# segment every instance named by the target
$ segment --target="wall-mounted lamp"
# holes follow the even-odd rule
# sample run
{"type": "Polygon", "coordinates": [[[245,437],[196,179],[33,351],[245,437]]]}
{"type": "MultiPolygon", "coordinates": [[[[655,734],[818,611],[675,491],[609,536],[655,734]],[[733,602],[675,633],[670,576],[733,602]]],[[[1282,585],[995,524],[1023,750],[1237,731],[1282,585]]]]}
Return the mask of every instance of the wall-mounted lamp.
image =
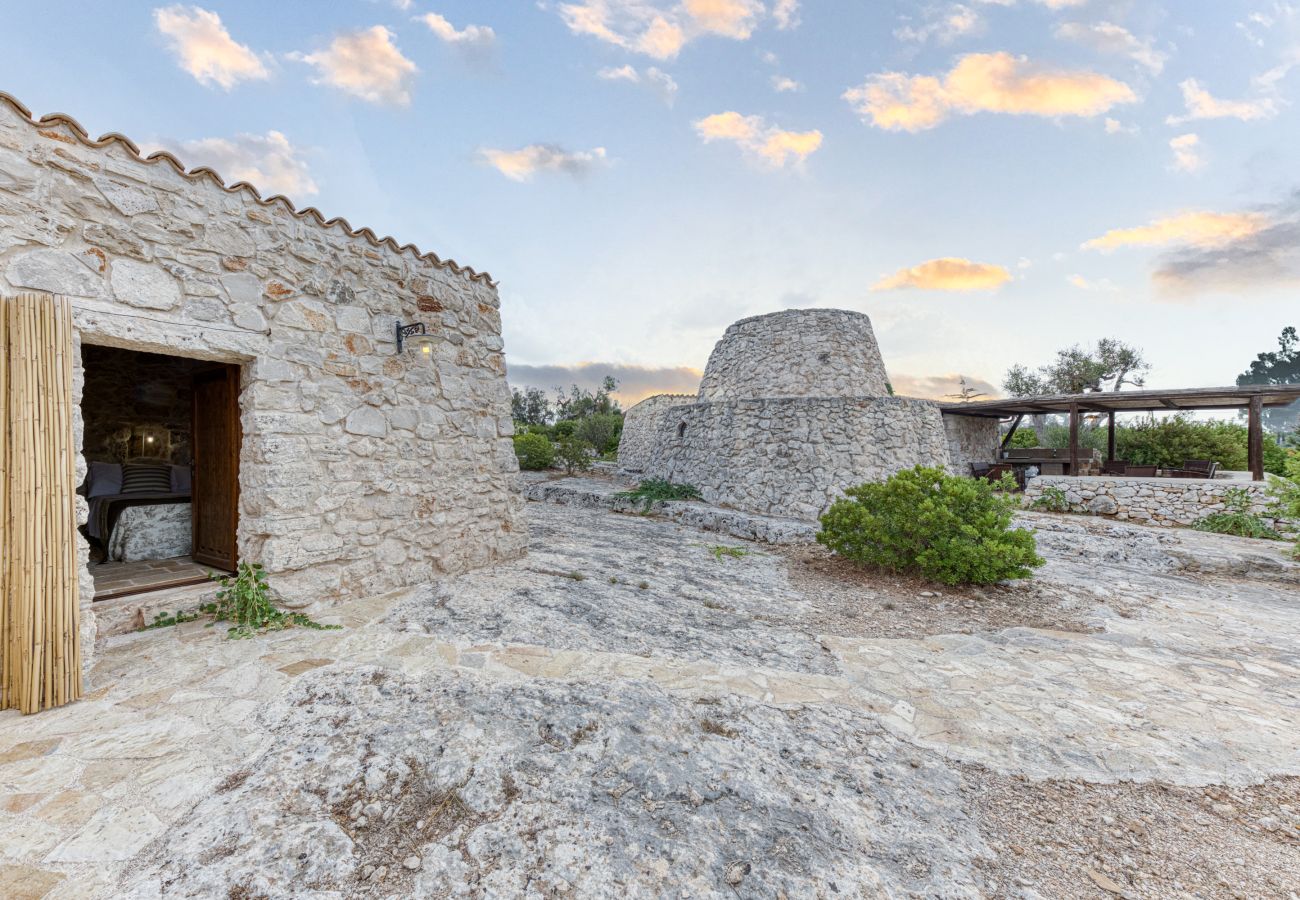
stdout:
{"type": "Polygon", "coordinates": [[[427,333],[425,325],[421,322],[405,324],[398,321],[395,327],[397,354],[401,354],[405,346],[410,346],[423,359],[432,362],[436,339],[427,333]]]}

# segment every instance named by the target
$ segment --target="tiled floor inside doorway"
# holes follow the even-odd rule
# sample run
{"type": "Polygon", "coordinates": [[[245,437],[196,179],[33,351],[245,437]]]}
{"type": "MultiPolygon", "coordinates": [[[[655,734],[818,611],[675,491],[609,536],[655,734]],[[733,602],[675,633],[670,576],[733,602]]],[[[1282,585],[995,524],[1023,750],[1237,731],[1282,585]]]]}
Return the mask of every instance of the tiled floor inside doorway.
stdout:
{"type": "Polygon", "coordinates": [[[95,582],[95,600],[99,601],[194,583],[202,583],[207,581],[212,568],[198,563],[187,556],[169,559],[120,562],[92,563],[90,567],[95,582]]]}

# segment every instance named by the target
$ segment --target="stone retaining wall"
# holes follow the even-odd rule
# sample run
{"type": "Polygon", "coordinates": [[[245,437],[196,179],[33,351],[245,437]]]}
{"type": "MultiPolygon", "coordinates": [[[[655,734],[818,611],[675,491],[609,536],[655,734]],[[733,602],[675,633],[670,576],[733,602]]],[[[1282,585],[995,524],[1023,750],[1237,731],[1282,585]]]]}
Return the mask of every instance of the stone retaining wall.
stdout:
{"type": "Polygon", "coordinates": [[[1040,476],[1029,480],[1024,496],[1029,503],[1044,495],[1046,487],[1062,490],[1073,512],[1112,517],[1154,526],[1173,527],[1188,527],[1207,515],[1224,510],[1223,498],[1230,489],[1243,489],[1251,495],[1253,511],[1282,531],[1294,530],[1294,523],[1279,522],[1266,515],[1271,500],[1266,483],[1220,479],[1143,478],[1040,476]]]}
{"type": "Polygon", "coordinates": [[[674,406],[661,421],[657,443],[647,458],[645,475],[697,486],[707,501],[745,511],[812,521],[821,515],[845,487],[885,477],[916,464],[945,464],[948,458],[947,440],[938,406],[930,401],[894,397],[858,398],[788,398],[747,400],[674,406]]]}
{"type": "MultiPolygon", "coordinates": [[[[68,295],[75,307],[77,399],[82,389],[80,346],[94,344],[233,363],[242,367],[239,548],[242,559],[264,563],[274,585],[290,602],[303,603],[339,594],[371,595],[523,554],[526,544],[496,289],[487,277],[349,227],[224,184],[204,173],[183,174],[165,158],[143,161],[127,142],[110,136],[94,142],[63,116],[31,122],[17,106],[0,97],[0,292],[31,289],[68,295]],[[423,321],[438,339],[431,364],[395,352],[394,322],[423,321]]],[[[83,547],[82,600],[88,604],[92,592],[83,547]]]]}

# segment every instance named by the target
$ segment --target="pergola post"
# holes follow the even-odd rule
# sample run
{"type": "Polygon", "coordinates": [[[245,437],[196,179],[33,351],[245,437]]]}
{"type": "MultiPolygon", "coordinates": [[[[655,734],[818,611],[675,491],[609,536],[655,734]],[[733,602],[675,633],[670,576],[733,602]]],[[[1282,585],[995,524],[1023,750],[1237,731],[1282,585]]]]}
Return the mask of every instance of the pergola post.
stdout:
{"type": "Polygon", "coordinates": [[[1254,481],[1264,481],[1263,454],[1262,408],[1262,398],[1261,394],[1255,394],[1250,399],[1248,410],[1248,464],[1254,481]]]}
{"type": "Polygon", "coordinates": [[[1023,418],[1023,414],[1017,414],[1011,423],[1007,433],[1001,442],[1001,450],[1005,451],[1014,437],[1023,418]]]}
{"type": "Polygon", "coordinates": [[[1079,472],[1079,449],[1078,445],[1079,431],[1079,405],[1077,401],[1069,401],[1069,446],[1070,476],[1077,476],[1079,472]]]}
{"type": "Polygon", "coordinates": [[[1112,464],[1115,460],[1116,448],[1116,440],[1115,411],[1111,409],[1108,413],[1107,454],[1107,462],[1112,464]]]}

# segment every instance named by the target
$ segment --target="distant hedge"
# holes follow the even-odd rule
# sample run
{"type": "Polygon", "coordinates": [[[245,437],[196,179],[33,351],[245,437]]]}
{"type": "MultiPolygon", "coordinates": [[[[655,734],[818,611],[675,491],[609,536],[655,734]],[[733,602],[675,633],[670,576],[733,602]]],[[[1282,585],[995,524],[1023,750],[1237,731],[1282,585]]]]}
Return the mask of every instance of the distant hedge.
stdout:
{"type": "MultiPolygon", "coordinates": [[[[1247,448],[1247,427],[1239,422],[1194,419],[1187,415],[1147,418],[1131,423],[1116,422],[1116,457],[1135,464],[1178,468],[1186,459],[1211,459],[1225,469],[1243,472],[1248,469],[1247,448]]],[[[1286,472],[1286,453],[1272,433],[1264,434],[1264,466],[1266,471],[1280,475],[1286,472]]],[[[1104,424],[1080,429],[1080,446],[1106,452],[1107,430],[1104,424]]],[[[1066,425],[1053,422],[1046,426],[1046,446],[1063,449],[1069,445],[1069,431],[1066,425]]],[[[1021,448],[1038,446],[1038,438],[1028,422],[1024,422],[1013,437],[1012,446],[1021,448]]]]}

